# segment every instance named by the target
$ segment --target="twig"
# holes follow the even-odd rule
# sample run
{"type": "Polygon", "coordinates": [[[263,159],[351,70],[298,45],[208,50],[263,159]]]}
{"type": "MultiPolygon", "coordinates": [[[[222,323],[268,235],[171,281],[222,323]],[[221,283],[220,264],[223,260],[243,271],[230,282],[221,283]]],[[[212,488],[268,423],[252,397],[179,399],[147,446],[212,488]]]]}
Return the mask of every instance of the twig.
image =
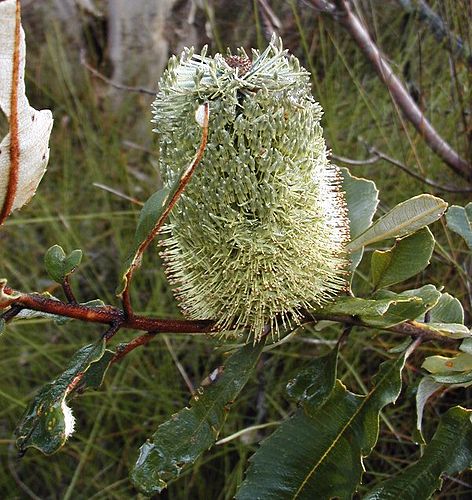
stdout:
{"type": "Polygon", "coordinates": [[[191,394],[194,394],[195,390],[194,386],[184,368],[178,359],[177,355],[175,353],[171,343],[168,337],[164,334],[163,338],[167,348],[177,368],[189,390],[191,394]]]}
{"type": "Polygon", "coordinates": [[[61,285],[65,295],[68,302],[72,304],[77,304],[77,301],[71,287],[70,282],[70,275],[66,275],[61,285]]]}
{"type": "Polygon", "coordinates": [[[10,104],[9,131],[10,135],[9,156],[9,163],[8,182],[4,200],[0,213],[0,225],[2,225],[12,210],[16,195],[19,177],[20,159],[19,129],[18,116],[18,94],[20,66],[20,40],[21,18],[21,12],[20,1],[16,0],[16,9],[14,41],[12,64],[12,74],[10,104]]]}
{"type": "Polygon", "coordinates": [[[380,160],[379,156],[375,154],[371,157],[364,160],[356,160],[352,159],[342,156],[337,155],[332,153],[331,156],[334,160],[354,166],[362,166],[376,163],[380,160]]]}
{"type": "Polygon", "coordinates": [[[380,151],[374,147],[368,147],[369,154],[376,154],[379,158],[384,160],[400,169],[412,177],[427,185],[431,186],[440,191],[455,193],[472,193],[472,188],[460,188],[453,186],[440,184],[427,178],[423,177],[406,166],[402,163],[380,151]]]}
{"type": "Polygon", "coordinates": [[[16,316],[20,313],[23,308],[22,307],[17,305],[13,305],[2,314],[0,316],[1,319],[8,323],[10,321],[16,316]]]}
{"type": "Polygon", "coordinates": [[[333,0],[333,2],[327,2],[323,0],[311,0],[312,4],[322,12],[329,14],[346,29],[373,66],[380,78],[388,89],[394,102],[403,112],[406,117],[413,125],[423,138],[428,146],[458,175],[472,183],[472,165],[462,158],[438,133],[427,119],[400,80],[395,74],[385,58],[372,40],[367,30],[360,20],[353,12],[349,0],[333,0]]]}
{"type": "Polygon", "coordinates": [[[138,247],[124,276],[124,285],[123,289],[119,295],[122,299],[125,316],[132,317],[133,313],[130,297],[129,289],[135,271],[140,267],[143,254],[157,235],[166,219],[190,180],[197,166],[200,162],[203,156],[206,147],[208,136],[209,108],[209,103],[203,105],[204,110],[202,128],[202,136],[200,145],[194,158],[190,164],[185,170],[180,178],[178,185],[169,193],[170,199],[166,207],[145,239],[138,247]]]}
{"type": "Polygon", "coordinates": [[[380,160],[384,160],[398,168],[419,181],[440,191],[455,193],[472,193],[472,188],[463,188],[447,185],[443,185],[422,176],[411,169],[399,161],[387,155],[376,148],[368,145],[364,141],[364,144],[368,152],[371,156],[364,160],[356,160],[333,154],[330,156],[335,160],[353,166],[362,166],[379,162],[380,160]]]}
{"type": "Polygon", "coordinates": [[[427,3],[422,0],[410,1],[412,0],[397,0],[400,5],[409,13],[414,13],[418,15],[418,19],[424,22],[428,25],[437,41],[441,43],[454,54],[462,58],[472,69],[472,57],[470,50],[466,50],[466,47],[462,39],[450,31],[445,22],[427,3]]]}
{"type": "Polygon", "coordinates": [[[143,87],[137,87],[129,86],[119,83],[115,82],[104,75],[90,65],[86,60],[85,55],[85,51],[82,49],[80,52],[80,63],[93,75],[104,82],[113,87],[119,90],[123,90],[123,91],[140,93],[155,96],[157,92],[143,87]]]}
{"type": "Polygon", "coordinates": [[[115,195],[130,202],[134,204],[143,207],[144,203],[117,190],[103,184],[94,182],[92,185],[103,190],[115,195]]]}
{"type": "Polygon", "coordinates": [[[119,361],[124,357],[130,352],[140,346],[146,345],[155,337],[155,333],[147,333],[140,336],[125,344],[122,344],[117,348],[115,356],[111,359],[111,365],[119,361]]]}
{"type": "Polygon", "coordinates": [[[34,500],[41,500],[41,498],[36,495],[20,478],[15,466],[13,457],[14,455],[19,456],[18,453],[14,447],[13,443],[11,443],[8,448],[8,467],[12,477],[19,488],[30,498],[34,500]]]}
{"type": "Polygon", "coordinates": [[[267,1],[268,0],[258,0],[259,8],[263,21],[265,29],[265,34],[267,39],[270,40],[273,33],[278,33],[282,26],[282,24],[279,19],[275,14],[267,1]]]}

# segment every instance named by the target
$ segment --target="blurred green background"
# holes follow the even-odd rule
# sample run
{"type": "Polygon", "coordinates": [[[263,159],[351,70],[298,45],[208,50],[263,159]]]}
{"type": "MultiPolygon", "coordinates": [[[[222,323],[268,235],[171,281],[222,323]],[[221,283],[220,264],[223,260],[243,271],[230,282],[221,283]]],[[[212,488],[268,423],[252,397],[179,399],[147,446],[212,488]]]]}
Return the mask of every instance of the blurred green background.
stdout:
{"type": "MultiPolygon", "coordinates": [[[[72,284],[81,301],[97,298],[117,305],[114,292],[119,281],[120,264],[127,255],[140,207],[121,195],[144,201],[161,186],[157,167],[157,148],[150,121],[152,95],[115,88],[85,69],[80,56],[105,76],[123,84],[156,90],[163,61],[186,44],[195,44],[197,50],[208,43],[210,52],[224,51],[226,47],[265,48],[269,34],[267,15],[287,46],[313,74],[313,93],[324,109],[323,128],[337,164],[347,166],[339,157],[360,161],[350,167],[353,174],[373,179],[380,190],[381,212],[422,191],[437,194],[450,203],[464,205],[471,195],[437,191],[384,160],[364,164],[372,147],[438,184],[465,185],[426,145],[401,114],[367,60],[344,29],[315,10],[310,1],[155,0],[141,13],[153,22],[140,28],[128,13],[144,2],[69,2],[38,0],[22,2],[27,44],[27,92],[33,107],[51,109],[54,115],[49,168],[35,198],[25,208],[11,217],[0,233],[0,273],[12,287],[26,291],[61,292],[48,278],[42,263],[45,250],[57,242],[67,251],[80,247],[84,252],[83,263],[72,284]],[[125,29],[121,15],[128,15],[125,29]]],[[[138,448],[162,421],[188,403],[190,392],[181,371],[195,386],[222,361],[218,340],[178,335],[158,336],[147,348],[135,351],[111,369],[101,390],[80,395],[71,405],[78,420],[78,431],[59,453],[48,458],[31,449],[20,461],[14,448],[13,430],[26,404],[40,386],[59,374],[74,351],[104,333],[98,326],[70,321],[61,327],[44,319],[13,324],[0,340],[0,498],[88,499],[137,497],[128,480],[128,468],[136,458],[138,448]]],[[[472,7],[468,0],[430,0],[426,2],[464,43],[464,58],[450,50],[448,43],[438,42],[430,26],[414,8],[419,2],[359,0],[353,4],[375,40],[426,115],[440,133],[463,157],[470,159],[472,149],[472,72],[468,59],[472,42],[472,7]]],[[[225,436],[249,426],[268,422],[274,425],[294,410],[285,393],[285,384],[308,359],[325,351],[339,331],[318,333],[306,328],[290,342],[265,354],[256,375],[233,408],[224,431],[225,436]]],[[[273,425],[211,449],[159,498],[231,499],[258,441],[273,430],[273,425]]],[[[408,464],[420,455],[411,438],[415,418],[413,398],[422,358],[436,349],[428,343],[415,354],[405,375],[405,388],[398,403],[386,411],[378,446],[366,462],[365,484],[371,485],[408,464]]],[[[432,227],[438,242],[431,266],[415,280],[400,286],[411,288],[423,282],[443,286],[462,301],[470,325],[471,301],[471,257],[460,239],[439,222],[432,227]]],[[[350,389],[362,393],[388,350],[402,340],[389,335],[355,330],[343,352],[340,369],[343,381],[350,389]]],[[[162,271],[157,249],[150,249],[133,284],[133,298],[138,312],[166,317],[180,315],[162,271]]],[[[461,388],[434,400],[426,409],[426,435],[431,436],[443,408],[455,403],[470,406],[470,392],[461,388]]],[[[471,498],[472,476],[446,480],[439,498],[471,498]]],[[[120,333],[120,341],[132,337],[132,332],[120,333]]],[[[0,129],[4,133],[6,121],[0,116],[0,129]]]]}

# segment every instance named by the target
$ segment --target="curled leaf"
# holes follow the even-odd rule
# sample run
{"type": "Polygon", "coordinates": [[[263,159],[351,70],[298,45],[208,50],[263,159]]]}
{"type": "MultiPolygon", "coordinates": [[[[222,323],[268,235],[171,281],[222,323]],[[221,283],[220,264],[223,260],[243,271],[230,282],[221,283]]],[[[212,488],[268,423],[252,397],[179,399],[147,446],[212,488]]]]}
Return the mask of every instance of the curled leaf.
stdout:
{"type": "Polygon", "coordinates": [[[20,24],[19,3],[14,0],[4,0],[0,5],[0,107],[9,120],[9,132],[0,143],[0,225],[12,211],[20,208],[32,198],[45,171],[49,156],[48,144],[53,122],[52,113],[48,110],[38,111],[30,106],[26,96],[24,79],[26,50],[24,32],[20,24]]]}

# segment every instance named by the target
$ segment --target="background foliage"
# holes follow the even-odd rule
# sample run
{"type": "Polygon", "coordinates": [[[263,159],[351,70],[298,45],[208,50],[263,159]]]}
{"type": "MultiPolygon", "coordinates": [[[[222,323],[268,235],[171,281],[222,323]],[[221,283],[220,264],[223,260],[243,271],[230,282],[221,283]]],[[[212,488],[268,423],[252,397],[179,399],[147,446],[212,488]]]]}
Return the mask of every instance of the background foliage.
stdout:
{"type": "MultiPolygon", "coordinates": [[[[27,85],[32,106],[52,109],[55,121],[48,172],[33,202],[9,219],[0,234],[1,274],[8,276],[11,285],[24,290],[55,290],[56,285],[48,279],[42,264],[44,250],[57,242],[67,251],[80,247],[85,255],[74,285],[83,301],[99,297],[112,304],[120,266],[131,243],[139,210],[137,205],[96,185],[101,184],[144,202],[160,183],[155,166],[156,150],[149,122],[152,96],[114,90],[90,74],[79,62],[79,47],[65,35],[59,20],[49,23],[25,2],[22,15],[28,43],[27,85]]],[[[99,392],[86,392],[74,410],[80,421],[79,430],[67,446],[51,458],[30,452],[18,463],[11,433],[34,391],[61,371],[74,351],[97,338],[97,328],[72,321],[60,327],[38,318],[33,326],[14,325],[1,341],[0,416],[0,465],[8,473],[0,475],[0,497],[21,499],[26,494],[43,498],[125,498],[135,494],[127,475],[145,435],[150,435],[167,417],[188,403],[190,384],[197,386],[222,360],[216,344],[199,337],[162,336],[113,367],[99,392]]],[[[344,30],[329,19],[318,15],[308,2],[270,2],[279,19],[285,44],[313,74],[313,93],[325,110],[323,122],[326,140],[335,155],[360,160],[372,156],[369,146],[401,162],[419,175],[443,184],[461,184],[403,119],[370,66],[344,30]]],[[[270,425],[213,448],[164,493],[161,498],[232,498],[259,440],[297,407],[285,394],[285,385],[309,359],[327,352],[339,331],[305,329],[282,347],[263,354],[253,381],[247,385],[230,413],[223,435],[268,421],[270,425]]],[[[402,8],[399,1],[371,2],[356,2],[376,40],[436,128],[465,158],[471,154],[471,70],[436,41],[428,26],[402,8]]],[[[414,394],[421,378],[416,368],[433,351],[429,343],[416,351],[403,374],[405,388],[396,405],[387,407],[382,415],[379,443],[366,462],[365,491],[419,457],[419,449],[411,440],[415,424],[414,394]]],[[[223,50],[225,46],[265,47],[264,28],[257,4],[222,1],[202,2],[195,16],[202,44],[209,43],[211,51],[223,50]]],[[[470,252],[463,240],[440,222],[431,227],[438,241],[429,268],[398,287],[398,291],[428,283],[446,287],[464,306],[468,325],[471,312],[470,252]]],[[[400,342],[386,333],[373,338],[354,328],[347,349],[341,351],[338,377],[353,391],[365,394],[380,363],[386,359],[386,351],[400,342]]],[[[415,194],[438,192],[384,160],[350,167],[352,174],[374,179],[380,191],[380,214],[415,194]]],[[[157,252],[148,252],[142,271],[136,276],[134,301],[138,311],[167,317],[179,314],[160,268],[157,252]]],[[[87,57],[103,74],[112,74],[105,42],[106,23],[84,15],[81,20],[87,57]]],[[[470,44],[472,36],[467,0],[429,2],[455,33],[470,44]]],[[[423,433],[431,438],[445,409],[454,404],[470,406],[470,390],[455,388],[426,406],[423,433]]],[[[472,477],[466,473],[459,479],[446,480],[440,498],[466,498],[472,491],[472,477]]],[[[185,13],[186,2],[179,2],[168,21],[169,39],[185,13]]],[[[439,193],[452,205],[464,206],[471,197],[460,193],[439,193]]],[[[367,279],[358,283],[360,293],[370,287],[367,279]]],[[[361,275],[368,276],[368,260],[360,269],[361,275]]]]}

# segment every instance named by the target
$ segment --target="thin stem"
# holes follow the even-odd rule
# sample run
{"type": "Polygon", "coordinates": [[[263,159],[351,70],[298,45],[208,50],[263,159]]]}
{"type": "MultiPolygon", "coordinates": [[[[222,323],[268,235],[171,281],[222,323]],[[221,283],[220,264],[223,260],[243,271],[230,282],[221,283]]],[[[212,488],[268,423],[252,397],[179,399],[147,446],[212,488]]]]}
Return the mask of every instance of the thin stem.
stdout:
{"type": "Polygon", "coordinates": [[[363,166],[376,163],[383,160],[389,163],[403,171],[410,176],[425,184],[434,188],[439,191],[455,193],[472,193],[472,188],[463,188],[447,185],[443,185],[422,176],[399,161],[391,157],[374,147],[370,146],[362,140],[368,152],[371,156],[365,160],[356,160],[333,154],[331,156],[334,160],[353,166],[363,166]]]}
{"type": "Polygon", "coordinates": [[[472,183],[472,165],[461,157],[439,134],[425,116],[400,80],[393,71],[386,59],[375,44],[361,20],[353,13],[350,0],[334,0],[330,2],[323,0],[311,0],[312,4],[321,11],[329,14],[346,29],[372,65],[389,92],[394,102],[402,111],[423,138],[428,146],[458,175],[472,183]]]}
{"type": "Polygon", "coordinates": [[[155,333],[147,333],[137,337],[131,341],[125,344],[122,344],[117,348],[115,356],[111,359],[111,365],[119,361],[124,357],[130,352],[140,346],[146,345],[155,337],[155,333]]]}
{"type": "Polygon", "coordinates": [[[62,283],[62,288],[66,297],[67,301],[72,304],[77,304],[77,301],[71,287],[70,282],[70,275],[66,275],[62,283]]]}
{"type": "Polygon", "coordinates": [[[123,91],[140,93],[154,96],[156,95],[156,91],[141,87],[133,87],[118,83],[108,78],[94,68],[87,62],[85,58],[85,53],[83,49],[80,54],[80,61],[83,66],[93,75],[107,84],[119,90],[123,90],[123,91]]]}
{"type": "Polygon", "coordinates": [[[134,314],[132,308],[129,289],[134,273],[141,265],[143,254],[160,231],[165,221],[182,193],[189,182],[197,166],[200,162],[202,158],[207,144],[208,134],[209,112],[209,103],[205,103],[203,107],[202,138],[198,149],[194,158],[190,164],[185,170],[180,178],[178,185],[169,193],[170,199],[165,208],[157,220],[153,228],[149,233],[146,238],[138,247],[124,276],[124,287],[120,295],[122,299],[125,316],[128,318],[132,318],[134,314]]]}

